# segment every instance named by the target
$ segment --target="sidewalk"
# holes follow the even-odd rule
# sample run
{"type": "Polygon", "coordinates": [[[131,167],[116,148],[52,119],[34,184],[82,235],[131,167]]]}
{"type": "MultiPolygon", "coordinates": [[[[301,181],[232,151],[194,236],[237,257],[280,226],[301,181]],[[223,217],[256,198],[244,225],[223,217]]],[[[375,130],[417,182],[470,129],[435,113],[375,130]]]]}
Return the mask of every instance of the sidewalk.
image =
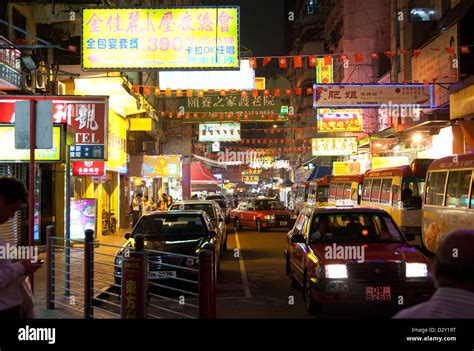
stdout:
{"type": "MultiPolygon", "coordinates": [[[[60,272],[56,272],[56,299],[67,305],[72,306],[69,308],[57,304],[54,309],[50,310],[46,309],[46,263],[36,272],[34,277],[35,309],[36,318],[49,318],[53,319],[72,318],[83,318],[82,299],[82,295],[84,284],[83,274],[84,270],[83,249],[83,245],[77,245],[71,252],[71,287],[71,291],[78,292],[71,294],[77,296],[67,297],[64,296],[64,275],[60,272]],[[76,305],[72,304],[77,301],[76,305]]],[[[120,246],[125,242],[124,234],[132,230],[128,228],[126,229],[121,229],[115,234],[104,236],[98,239],[99,246],[95,248],[96,257],[96,261],[110,264],[114,264],[114,256],[117,250],[117,247],[102,246],[103,244],[107,245],[120,246]]],[[[101,281],[95,283],[94,288],[99,289],[104,289],[112,282],[111,267],[106,269],[104,265],[95,265],[94,270],[107,271],[107,275],[96,273],[95,278],[101,281]]],[[[64,252],[61,250],[56,252],[56,269],[64,270],[64,252]]],[[[46,253],[40,253],[40,259],[46,259],[46,253]]]]}

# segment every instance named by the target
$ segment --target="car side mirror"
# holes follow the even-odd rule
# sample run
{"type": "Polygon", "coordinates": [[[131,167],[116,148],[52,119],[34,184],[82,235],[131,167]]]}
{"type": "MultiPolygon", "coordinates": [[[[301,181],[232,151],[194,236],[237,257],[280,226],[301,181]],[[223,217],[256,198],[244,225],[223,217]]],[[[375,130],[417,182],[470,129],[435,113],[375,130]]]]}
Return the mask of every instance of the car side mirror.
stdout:
{"type": "Polygon", "coordinates": [[[305,243],[305,239],[303,235],[299,234],[295,234],[291,236],[291,243],[305,243]]]}
{"type": "Polygon", "coordinates": [[[209,232],[209,237],[213,238],[217,236],[217,235],[216,231],[212,231],[214,230],[210,231],[209,232]]]}
{"type": "Polygon", "coordinates": [[[124,236],[125,239],[127,240],[131,238],[131,233],[126,233],[124,236]]]}

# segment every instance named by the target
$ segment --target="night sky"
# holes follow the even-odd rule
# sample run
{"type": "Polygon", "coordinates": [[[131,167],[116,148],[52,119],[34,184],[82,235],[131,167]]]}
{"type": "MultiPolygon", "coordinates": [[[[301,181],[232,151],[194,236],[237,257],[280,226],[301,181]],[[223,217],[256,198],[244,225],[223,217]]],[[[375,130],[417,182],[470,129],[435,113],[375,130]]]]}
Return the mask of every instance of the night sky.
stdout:
{"type": "Polygon", "coordinates": [[[284,0],[222,0],[202,0],[202,5],[209,6],[226,6],[235,5],[240,6],[240,17],[241,45],[251,50],[254,56],[270,56],[285,55],[285,48],[284,44],[285,36],[284,22],[286,18],[284,11],[284,0]]]}

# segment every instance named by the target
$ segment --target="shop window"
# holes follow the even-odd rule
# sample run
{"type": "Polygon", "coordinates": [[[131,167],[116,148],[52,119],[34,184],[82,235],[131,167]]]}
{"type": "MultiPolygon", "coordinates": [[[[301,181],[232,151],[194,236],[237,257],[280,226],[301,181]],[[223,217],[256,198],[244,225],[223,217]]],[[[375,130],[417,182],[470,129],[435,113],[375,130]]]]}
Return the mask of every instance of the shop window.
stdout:
{"type": "Polygon", "coordinates": [[[469,205],[469,187],[471,182],[471,178],[472,170],[466,170],[464,171],[453,171],[449,173],[448,183],[447,187],[446,198],[446,207],[454,207],[467,208],[469,205]]]}
{"type": "Polygon", "coordinates": [[[371,202],[379,202],[380,200],[380,194],[382,179],[374,179],[373,181],[371,194],[370,199],[371,202]]]}
{"type": "Polygon", "coordinates": [[[344,183],[339,183],[337,189],[336,195],[336,199],[342,199],[343,197],[343,191],[344,183]]]}
{"type": "Polygon", "coordinates": [[[329,199],[335,199],[336,197],[336,193],[337,183],[334,183],[330,185],[329,192],[329,199]]]}
{"type": "Polygon", "coordinates": [[[345,183],[344,186],[343,195],[343,199],[351,199],[351,183],[345,183]]]}
{"type": "Polygon", "coordinates": [[[432,172],[428,173],[427,181],[426,192],[425,204],[430,205],[443,206],[444,197],[445,191],[445,185],[447,174],[446,170],[443,172],[432,172]]]}
{"type": "Polygon", "coordinates": [[[400,199],[400,186],[398,185],[392,185],[392,206],[398,206],[400,199]]]}
{"type": "Polygon", "coordinates": [[[390,204],[390,197],[391,191],[392,179],[390,178],[386,179],[383,179],[382,182],[381,191],[381,195],[380,202],[384,204],[390,204]]]}
{"type": "Polygon", "coordinates": [[[362,200],[365,201],[369,201],[370,199],[371,188],[372,184],[372,180],[370,179],[365,179],[364,182],[362,194],[362,200]]]}

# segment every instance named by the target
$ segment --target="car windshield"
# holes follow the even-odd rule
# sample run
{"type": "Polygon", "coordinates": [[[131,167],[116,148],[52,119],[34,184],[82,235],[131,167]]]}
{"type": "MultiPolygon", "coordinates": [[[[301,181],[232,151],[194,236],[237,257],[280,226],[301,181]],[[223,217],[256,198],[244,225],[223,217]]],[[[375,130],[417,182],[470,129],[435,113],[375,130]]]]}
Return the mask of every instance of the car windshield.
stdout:
{"type": "Polygon", "coordinates": [[[139,222],[133,233],[133,235],[141,234],[147,237],[166,238],[198,237],[206,236],[206,230],[203,222],[201,216],[188,214],[164,214],[166,215],[144,216],[139,222]]]}
{"type": "Polygon", "coordinates": [[[310,242],[395,242],[399,243],[403,241],[400,233],[391,217],[387,214],[379,213],[337,212],[339,213],[322,214],[318,214],[313,217],[310,228],[310,242]]]}
{"type": "Polygon", "coordinates": [[[173,204],[170,208],[170,210],[200,210],[204,211],[208,214],[211,219],[215,220],[215,216],[214,211],[212,204],[194,203],[190,203],[192,204],[173,204]]]}
{"type": "Polygon", "coordinates": [[[222,195],[210,195],[212,196],[208,196],[207,195],[206,200],[214,200],[218,199],[225,200],[225,197],[222,195]]]}
{"type": "Polygon", "coordinates": [[[255,209],[258,210],[283,210],[284,208],[282,204],[278,201],[274,200],[255,200],[255,209]]]}
{"type": "Polygon", "coordinates": [[[221,208],[222,209],[223,209],[227,208],[227,204],[225,200],[219,199],[214,199],[216,200],[212,200],[218,203],[221,208]]]}

